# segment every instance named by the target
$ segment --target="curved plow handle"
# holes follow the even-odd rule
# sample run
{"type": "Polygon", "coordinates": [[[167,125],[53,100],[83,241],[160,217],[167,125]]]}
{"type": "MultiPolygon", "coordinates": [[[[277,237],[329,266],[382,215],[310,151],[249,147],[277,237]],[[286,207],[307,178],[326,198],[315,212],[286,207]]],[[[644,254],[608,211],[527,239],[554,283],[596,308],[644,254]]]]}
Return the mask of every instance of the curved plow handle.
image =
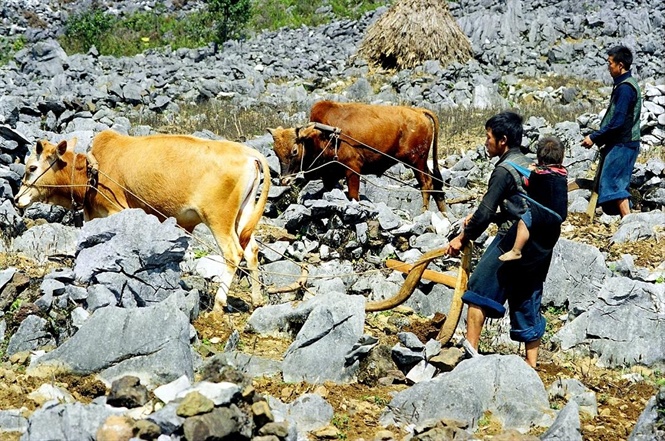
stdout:
{"type": "Polygon", "coordinates": [[[447,253],[448,247],[443,247],[425,253],[418,261],[414,263],[397,295],[389,299],[377,302],[371,302],[366,304],[365,311],[370,312],[381,311],[393,308],[405,302],[413,293],[417,284],[420,280],[430,262],[434,259],[442,256],[447,253]]]}
{"type": "Polygon", "coordinates": [[[456,282],[455,288],[451,305],[445,321],[436,339],[443,345],[447,344],[452,337],[459,322],[463,307],[462,296],[466,290],[470,271],[470,267],[473,245],[470,241],[462,250],[462,256],[456,282]]]}

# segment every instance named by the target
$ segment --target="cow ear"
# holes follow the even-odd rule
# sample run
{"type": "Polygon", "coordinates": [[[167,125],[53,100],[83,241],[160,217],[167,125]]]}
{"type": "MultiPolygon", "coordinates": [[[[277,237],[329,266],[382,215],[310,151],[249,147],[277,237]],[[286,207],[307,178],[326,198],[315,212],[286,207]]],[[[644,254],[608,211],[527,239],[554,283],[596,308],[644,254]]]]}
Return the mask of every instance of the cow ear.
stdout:
{"type": "Polygon", "coordinates": [[[41,140],[38,140],[35,149],[35,154],[37,155],[41,155],[41,152],[42,154],[44,148],[43,144],[41,140]]]}
{"type": "Polygon", "coordinates": [[[60,157],[61,157],[66,153],[67,149],[67,142],[66,140],[62,140],[56,147],[56,152],[59,158],[60,157]]]}
{"type": "Polygon", "coordinates": [[[274,135],[274,129],[270,128],[267,128],[268,133],[270,133],[273,137],[274,135]]]}

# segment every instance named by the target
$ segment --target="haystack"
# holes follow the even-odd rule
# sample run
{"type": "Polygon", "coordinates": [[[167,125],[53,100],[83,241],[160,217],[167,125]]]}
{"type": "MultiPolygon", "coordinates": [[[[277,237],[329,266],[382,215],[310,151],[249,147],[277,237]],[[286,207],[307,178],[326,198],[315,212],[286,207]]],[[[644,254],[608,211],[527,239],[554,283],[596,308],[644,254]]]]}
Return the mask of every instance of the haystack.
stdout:
{"type": "Polygon", "coordinates": [[[454,61],[464,63],[472,57],[473,53],[470,41],[460,28],[448,8],[446,0],[396,0],[387,12],[369,27],[357,53],[371,63],[387,68],[412,68],[421,64],[427,60],[438,60],[443,68],[454,61]]]}

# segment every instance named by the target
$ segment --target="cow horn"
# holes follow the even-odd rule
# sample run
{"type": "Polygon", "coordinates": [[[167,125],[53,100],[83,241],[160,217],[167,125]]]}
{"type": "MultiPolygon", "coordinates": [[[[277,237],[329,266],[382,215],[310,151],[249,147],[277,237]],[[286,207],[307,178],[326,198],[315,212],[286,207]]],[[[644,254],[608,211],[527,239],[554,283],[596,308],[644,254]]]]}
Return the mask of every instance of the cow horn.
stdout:
{"type": "Polygon", "coordinates": [[[296,138],[299,138],[301,130],[309,128],[313,128],[317,126],[318,123],[310,122],[303,126],[296,126],[295,128],[296,138]]]}

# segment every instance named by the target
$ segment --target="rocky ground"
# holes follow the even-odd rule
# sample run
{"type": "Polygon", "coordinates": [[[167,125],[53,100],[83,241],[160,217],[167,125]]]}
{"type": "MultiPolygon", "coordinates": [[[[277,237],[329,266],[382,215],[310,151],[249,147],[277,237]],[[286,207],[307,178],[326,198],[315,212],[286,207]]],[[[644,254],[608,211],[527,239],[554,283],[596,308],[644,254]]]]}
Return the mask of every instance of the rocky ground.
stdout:
{"type": "MultiPolygon", "coordinates": [[[[0,213],[17,225],[33,231],[47,221],[72,223],[64,210],[47,209],[21,217],[12,208],[11,198],[23,172],[19,159],[35,139],[76,136],[88,141],[100,129],[110,127],[135,134],[164,130],[239,139],[252,118],[262,134],[269,124],[302,122],[312,101],[323,98],[430,106],[440,113],[446,136],[440,140],[451,195],[463,194],[469,199],[450,208],[451,222],[468,213],[483,190],[490,167],[482,157],[484,111],[510,105],[538,104],[526,124],[530,141],[549,133],[562,137],[569,147],[568,165],[574,177],[589,177],[593,174],[591,153],[575,147],[600,119],[594,114],[604,106],[610,89],[592,81],[608,83],[603,50],[621,40],[639,48],[638,78],[649,87],[649,105],[643,112],[643,153],[635,170],[636,212],[662,214],[665,123],[665,83],[663,72],[664,5],[646,1],[604,2],[497,2],[474,0],[451,3],[451,10],[472,40],[476,57],[466,65],[444,68],[432,61],[412,71],[393,72],[378,71],[351,57],[371,17],[355,22],[341,21],[315,29],[284,30],[262,34],[247,42],[231,42],[217,55],[208,48],[174,51],[158,51],[118,60],[92,54],[67,56],[51,39],[63,17],[57,1],[9,0],[0,5],[1,35],[25,34],[31,46],[17,55],[16,61],[0,68],[0,111],[2,159],[0,163],[0,213]],[[45,29],[32,29],[22,10],[28,10],[55,25],[45,29]],[[557,125],[544,118],[548,110],[574,116],[557,125]],[[216,98],[226,103],[222,110],[212,111],[216,98]],[[235,125],[231,136],[221,126],[235,125]],[[550,18],[554,12],[562,17],[554,24],[550,18]],[[502,17],[487,15],[487,8],[502,17]],[[248,108],[250,117],[240,120],[248,108]]],[[[582,350],[562,350],[553,336],[567,324],[568,308],[575,298],[562,303],[544,305],[549,324],[537,373],[546,389],[562,379],[576,378],[593,393],[598,405],[598,417],[580,413],[583,440],[611,441],[628,438],[647,402],[664,383],[660,366],[599,367],[598,353],[590,357],[582,350]]],[[[335,410],[329,424],[311,433],[311,439],[383,439],[379,418],[395,393],[412,387],[403,381],[388,385],[368,380],[350,384],[285,382],[278,376],[253,379],[255,391],[291,403],[311,391],[325,398],[335,410]]],[[[617,218],[600,217],[590,224],[583,214],[589,194],[577,192],[571,199],[571,213],[561,237],[601,252],[611,272],[657,287],[661,285],[665,252],[663,231],[655,227],[648,238],[623,242],[612,240],[620,225],[617,218]]],[[[62,252],[39,264],[0,244],[0,269],[17,268],[11,291],[3,291],[1,322],[6,344],[26,317],[41,315],[49,318],[45,333],[72,333],[71,320],[56,308],[39,311],[42,279],[56,268],[72,268],[74,253],[62,252]]],[[[223,351],[234,331],[239,332],[238,350],[257,356],[281,359],[293,339],[246,332],[249,312],[211,313],[210,299],[216,285],[202,280],[201,313],[194,321],[193,349],[206,361],[223,351]]],[[[43,399],[31,394],[44,384],[62,386],[81,404],[110,393],[106,385],[92,376],[55,375],[44,378],[26,374],[31,351],[22,351],[3,357],[0,369],[0,409],[24,409],[25,417],[41,407],[43,399]]],[[[425,343],[436,329],[436,322],[404,306],[389,312],[367,314],[363,330],[390,349],[398,343],[397,333],[409,330],[425,343]]],[[[290,242],[323,244],[325,230],[312,218],[302,219],[318,227],[299,235],[277,231],[273,221],[286,204],[274,198],[259,235],[268,244],[288,235],[290,242]]],[[[506,343],[505,321],[491,322],[482,339],[482,354],[521,354],[518,347],[506,343]]],[[[490,413],[479,420],[476,434],[483,439],[537,439],[545,431],[541,427],[525,435],[507,433],[490,413]]],[[[358,259],[340,243],[341,256],[330,261],[354,258],[355,268],[381,266],[362,261],[378,250],[372,249],[358,259]]],[[[154,2],[104,2],[117,10],[152,6],[154,2]]],[[[246,141],[270,156],[269,138],[246,137],[246,141]]],[[[375,192],[368,186],[360,192],[375,202],[388,199],[394,194],[375,192]]],[[[385,242],[409,248],[409,240],[386,233],[385,242]]],[[[248,301],[245,282],[234,287],[233,296],[248,301]]],[[[550,407],[559,410],[567,403],[563,398],[550,398],[550,407]]],[[[598,294],[592,280],[587,289],[572,294],[598,294]]],[[[407,435],[402,429],[389,427],[396,440],[407,435]]],[[[33,345],[32,350],[54,350],[53,345],[33,345]]],[[[3,439],[20,439],[18,433],[1,433],[3,439]]],[[[272,154],[273,174],[277,174],[275,158],[272,154]]]]}
{"type": "MultiPolygon", "coordinates": [[[[594,359],[562,352],[549,339],[562,325],[560,310],[551,307],[546,313],[549,323],[539,365],[536,370],[544,385],[548,387],[563,378],[576,378],[595,393],[598,401],[598,417],[581,416],[583,439],[591,441],[613,441],[627,438],[648,400],[657,390],[662,379],[657,372],[637,366],[632,369],[605,369],[597,367],[594,359]],[[642,380],[636,382],[633,373],[639,373],[642,380]]],[[[330,425],[311,434],[311,439],[376,439],[383,429],[377,421],[395,392],[409,388],[407,384],[382,385],[374,383],[337,384],[329,382],[319,385],[308,383],[284,383],[280,378],[269,378],[254,379],[253,384],[257,391],[277,397],[287,404],[305,393],[313,392],[322,396],[333,406],[335,413],[330,425]]],[[[32,393],[45,383],[66,388],[79,402],[87,403],[96,397],[108,394],[106,386],[93,376],[60,375],[52,378],[40,378],[24,374],[26,359],[23,354],[3,362],[0,371],[0,407],[4,409],[23,408],[29,413],[38,407],[39,401],[30,398],[32,393]]],[[[243,331],[249,313],[216,314],[203,312],[193,324],[202,343],[197,350],[205,358],[221,351],[232,332],[241,330],[240,345],[246,353],[280,360],[292,339],[264,336],[243,331]]],[[[626,244],[610,244],[610,240],[617,228],[617,223],[607,225],[597,224],[589,225],[585,215],[572,213],[564,227],[564,237],[577,240],[597,247],[612,256],[618,257],[629,250],[640,266],[655,267],[665,259],[665,249],[654,239],[630,244],[630,250],[626,244]]],[[[425,342],[439,331],[433,320],[419,316],[408,308],[400,307],[389,313],[376,313],[368,315],[364,332],[379,338],[380,343],[392,348],[397,342],[397,331],[411,331],[425,342]]],[[[37,298],[36,286],[40,277],[66,262],[50,263],[46,267],[15,255],[0,254],[0,266],[17,266],[27,277],[37,298]]],[[[479,439],[508,439],[497,436],[508,436],[500,424],[488,413],[476,433],[479,439]]],[[[513,348],[490,343],[491,335],[498,330],[492,324],[484,337],[481,353],[519,353],[513,348]]],[[[535,429],[527,435],[513,434],[511,439],[528,440],[543,434],[544,429],[535,429]]],[[[237,288],[232,295],[248,300],[248,292],[237,288]]],[[[553,409],[565,405],[565,399],[551,399],[553,409]]],[[[3,439],[19,440],[19,434],[4,433],[3,439]]],[[[407,433],[392,427],[393,436],[403,437],[407,433]]],[[[22,319],[19,312],[12,317],[17,323],[22,319]]]]}

